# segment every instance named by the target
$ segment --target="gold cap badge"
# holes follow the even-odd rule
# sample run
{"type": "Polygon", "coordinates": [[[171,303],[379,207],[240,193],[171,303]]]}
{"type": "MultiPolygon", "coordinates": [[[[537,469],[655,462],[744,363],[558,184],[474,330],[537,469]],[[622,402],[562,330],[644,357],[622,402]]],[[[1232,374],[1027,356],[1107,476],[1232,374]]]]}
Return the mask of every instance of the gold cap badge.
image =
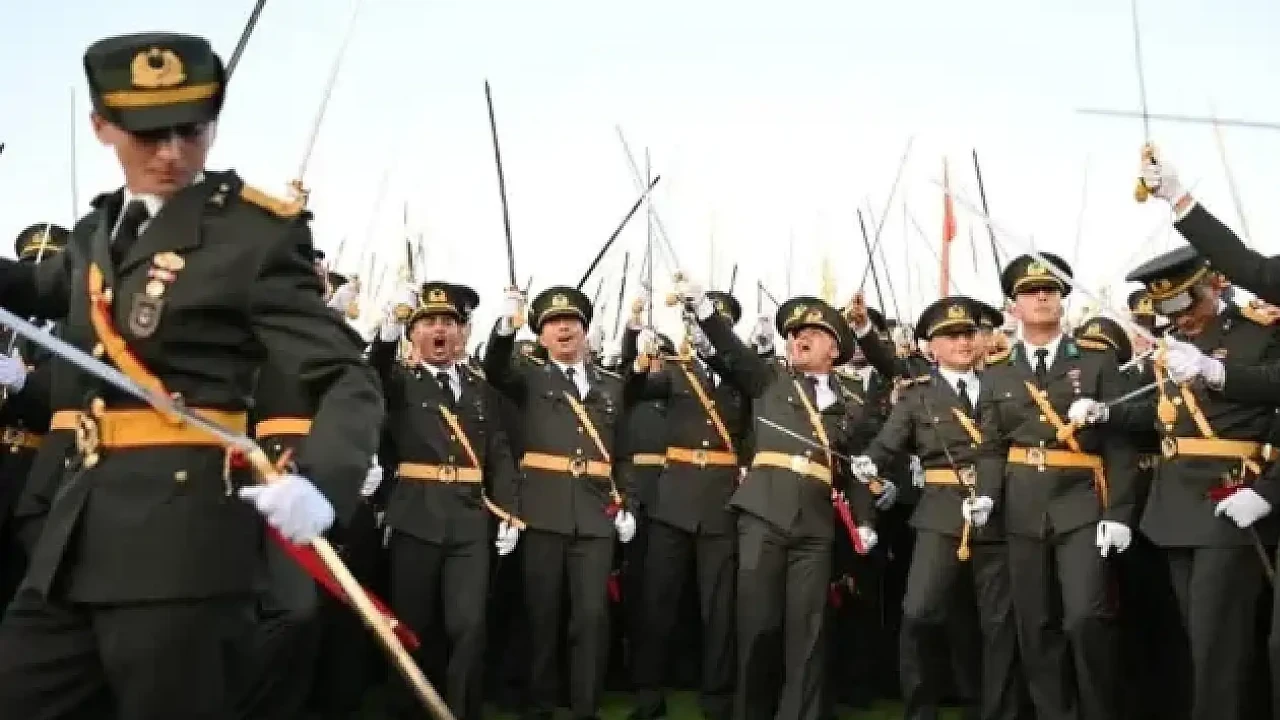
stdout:
{"type": "Polygon", "coordinates": [[[564,294],[557,294],[552,298],[551,305],[554,308],[565,308],[569,306],[569,300],[564,294]]]}
{"type": "Polygon", "coordinates": [[[1026,269],[1025,274],[1028,276],[1042,276],[1047,274],[1048,272],[1047,268],[1038,261],[1034,261],[1029,263],[1026,269]]]}
{"type": "Polygon", "coordinates": [[[947,318],[951,320],[968,320],[968,314],[962,305],[951,305],[947,311],[947,318]]]}
{"type": "Polygon", "coordinates": [[[427,301],[431,303],[448,303],[448,298],[446,292],[442,289],[438,288],[434,288],[428,292],[427,301]]]}
{"type": "Polygon", "coordinates": [[[181,59],[171,50],[154,47],[136,55],[131,65],[131,81],[134,87],[146,89],[168,88],[180,85],[186,80],[185,70],[181,59]]]}

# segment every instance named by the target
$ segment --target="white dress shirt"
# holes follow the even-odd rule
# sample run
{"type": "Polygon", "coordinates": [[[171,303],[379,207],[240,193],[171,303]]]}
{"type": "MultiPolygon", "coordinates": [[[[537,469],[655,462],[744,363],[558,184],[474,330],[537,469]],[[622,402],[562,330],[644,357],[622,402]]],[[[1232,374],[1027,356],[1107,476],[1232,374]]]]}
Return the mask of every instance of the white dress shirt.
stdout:
{"type": "Polygon", "coordinates": [[[1057,334],[1050,342],[1044,345],[1033,345],[1022,337],[1020,332],[1019,340],[1024,346],[1026,353],[1026,359],[1033,372],[1037,364],[1036,351],[1041,348],[1047,350],[1044,362],[1046,371],[1051,370],[1060,344],[1063,337],[1062,333],[1057,334]]]}
{"type": "Polygon", "coordinates": [[[829,374],[807,373],[806,377],[816,379],[816,385],[815,392],[818,411],[822,411],[829,407],[837,401],[837,396],[831,386],[831,379],[829,374]]]}
{"type": "Polygon", "coordinates": [[[587,397],[590,387],[584,363],[580,362],[572,365],[566,364],[553,360],[554,364],[568,377],[569,376],[568,369],[572,368],[573,372],[572,379],[579,392],[579,400],[587,397]]]}
{"type": "MultiPolygon", "coordinates": [[[[116,235],[124,216],[123,209],[128,207],[129,203],[134,200],[142,201],[149,212],[148,219],[141,224],[138,229],[139,238],[159,212],[165,203],[162,197],[152,194],[143,194],[135,193],[125,186],[123,190],[123,201],[121,205],[121,211],[115,222],[112,232],[112,239],[116,235]]],[[[192,185],[202,182],[204,178],[204,173],[200,172],[192,179],[192,185]]]]}
{"type": "Polygon", "coordinates": [[[461,385],[459,373],[457,366],[453,364],[446,366],[436,366],[429,363],[423,362],[421,366],[424,372],[429,373],[433,380],[438,380],[439,373],[443,372],[447,374],[449,385],[448,389],[456,403],[460,397],[461,385]]]}
{"type": "Polygon", "coordinates": [[[964,373],[960,373],[938,366],[939,374],[948,382],[952,389],[957,395],[959,394],[958,383],[962,379],[965,384],[965,393],[968,397],[971,404],[976,408],[978,403],[979,387],[979,379],[977,374],[971,370],[964,373]]]}

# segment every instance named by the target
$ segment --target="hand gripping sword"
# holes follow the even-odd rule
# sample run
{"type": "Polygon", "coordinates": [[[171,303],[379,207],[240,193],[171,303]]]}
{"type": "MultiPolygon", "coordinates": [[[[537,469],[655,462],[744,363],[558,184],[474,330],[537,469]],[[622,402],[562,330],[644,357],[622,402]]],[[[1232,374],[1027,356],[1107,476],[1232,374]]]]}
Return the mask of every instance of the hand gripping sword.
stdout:
{"type": "MultiPolygon", "coordinates": [[[[178,418],[184,423],[196,427],[221,441],[227,449],[241,452],[264,481],[269,483],[281,474],[258,444],[246,436],[231,431],[191,411],[172,398],[145,388],[121,372],[5,309],[0,307],[0,323],[19,335],[93,376],[146,403],[162,414],[178,418]]],[[[309,543],[321,562],[366,624],[373,632],[422,701],[439,720],[455,720],[453,715],[406,650],[388,619],[351,573],[327,539],[319,536],[309,543]]]]}

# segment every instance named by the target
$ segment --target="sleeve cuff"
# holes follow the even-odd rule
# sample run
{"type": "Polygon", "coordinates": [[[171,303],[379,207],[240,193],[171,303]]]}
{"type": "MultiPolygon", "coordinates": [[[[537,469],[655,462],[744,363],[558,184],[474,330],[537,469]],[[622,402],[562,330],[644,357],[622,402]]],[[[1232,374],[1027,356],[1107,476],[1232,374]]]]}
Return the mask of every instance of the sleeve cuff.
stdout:
{"type": "Polygon", "coordinates": [[[1174,214],[1174,223],[1182,221],[1197,204],[1196,200],[1191,196],[1189,192],[1185,192],[1175,200],[1172,206],[1174,214]]]}
{"type": "Polygon", "coordinates": [[[698,302],[694,308],[695,317],[700,322],[704,321],[711,317],[715,311],[715,307],[709,299],[704,296],[698,302]]]}

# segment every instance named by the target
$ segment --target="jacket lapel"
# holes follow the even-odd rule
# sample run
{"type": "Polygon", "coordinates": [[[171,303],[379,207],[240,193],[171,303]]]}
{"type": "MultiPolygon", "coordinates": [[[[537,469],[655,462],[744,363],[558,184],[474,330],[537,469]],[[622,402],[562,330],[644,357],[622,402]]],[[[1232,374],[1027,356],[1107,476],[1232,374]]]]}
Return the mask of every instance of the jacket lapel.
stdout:
{"type": "Polygon", "coordinates": [[[199,246],[201,239],[201,219],[205,205],[216,186],[216,181],[207,176],[203,181],[180,191],[162,206],[159,212],[126,255],[117,269],[117,275],[123,276],[136,266],[148,260],[158,253],[165,252],[181,253],[199,246]]]}
{"type": "Polygon", "coordinates": [[[110,255],[110,246],[113,227],[121,209],[123,198],[123,190],[117,190],[116,192],[100,195],[93,202],[99,217],[97,225],[90,236],[87,256],[91,262],[97,266],[103,275],[104,287],[111,288],[115,286],[115,272],[110,255]]]}

